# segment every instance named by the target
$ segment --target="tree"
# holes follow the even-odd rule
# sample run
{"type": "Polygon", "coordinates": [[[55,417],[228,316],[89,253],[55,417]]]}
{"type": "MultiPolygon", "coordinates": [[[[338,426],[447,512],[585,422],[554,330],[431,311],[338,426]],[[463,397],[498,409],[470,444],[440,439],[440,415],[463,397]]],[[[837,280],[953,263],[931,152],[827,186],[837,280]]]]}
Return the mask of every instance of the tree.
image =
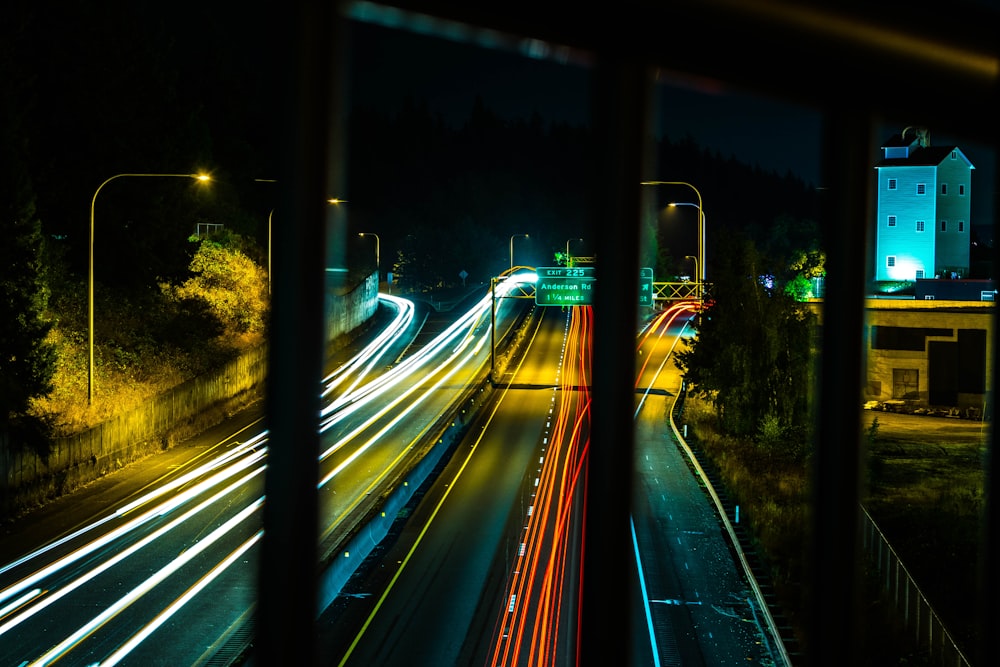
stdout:
{"type": "Polygon", "coordinates": [[[29,99],[25,94],[26,84],[17,74],[16,59],[9,50],[11,42],[6,37],[17,36],[17,31],[13,29],[10,35],[2,35],[4,47],[0,54],[0,79],[5,87],[0,97],[0,375],[0,432],[11,435],[13,447],[31,446],[47,452],[45,423],[28,416],[31,400],[51,393],[56,360],[55,347],[46,339],[53,325],[47,318],[49,292],[42,255],[44,241],[40,222],[36,215],[35,196],[27,166],[24,118],[28,111],[29,99]]]}
{"type": "Polygon", "coordinates": [[[808,404],[811,358],[811,336],[815,319],[811,311],[774,285],[772,268],[753,243],[741,235],[732,235],[721,240],[714,269],[712,299],[696,324],[697,336],[677,356],[677,364],[694,391],[709,398],[714,404],[721,429],[734,436],[753,437],[763,434],[768,441],[776,441],[775,434],[780,433],[784,438],[801,440],[809,423],[808,404]]]}
{"type": "Polygon", "coordinates": [[[182,303],[187,302],[197,311],[205,310],[215,318],[225,330],[239,334],[263,332],[266,322],[269,303],[267,292],[267,281],[264,269],[251,260],[241,247],[245,242],[238,234],[226,234],[217,238],[198,240],[198,248],[190,263],[191,276],[180,285],[162,284],[161,288],[168,297],[182,303]]]}

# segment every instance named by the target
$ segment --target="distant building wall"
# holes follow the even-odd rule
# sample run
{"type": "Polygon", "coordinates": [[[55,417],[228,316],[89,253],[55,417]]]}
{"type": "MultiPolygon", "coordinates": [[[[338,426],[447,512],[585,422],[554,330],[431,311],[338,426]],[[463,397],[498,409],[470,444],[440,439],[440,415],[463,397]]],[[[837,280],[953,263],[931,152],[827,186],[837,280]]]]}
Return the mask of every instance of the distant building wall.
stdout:
{"type": "MultiPolygon", "coordinates": [[[[865,383],[859,401],[902,401],[914,407],[925,407],[985,410],[985,415],[993,412],[992,340],[996,308],[992,302],[898,299],[867,299],[866,304],[866,321],[863,333],[865,352],[865,383]]],[[[810,301],[810,307],[823,322],[822,301],[810,301]]]]}
{"type": "Polygon", "coordinates": [[[983,301],[996,301],[996,283],[992,280],[941,280],[927,279],[925,280],[917,280],[915,284],[915,300],[983,301]]]}

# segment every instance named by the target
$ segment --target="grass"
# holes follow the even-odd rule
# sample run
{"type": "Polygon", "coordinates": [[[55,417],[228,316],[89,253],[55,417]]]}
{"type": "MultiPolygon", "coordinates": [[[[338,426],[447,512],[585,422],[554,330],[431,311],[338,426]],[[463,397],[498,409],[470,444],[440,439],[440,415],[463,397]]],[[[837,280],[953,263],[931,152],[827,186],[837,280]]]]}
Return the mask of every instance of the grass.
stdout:
{"type": "MultiPolygon", "coordinates": [[[[968,658],[977,645],[975,608],[970,602],[976,583],[980,528],[984,504],[983,441],[941,441],[940,435],[928,432],[900,438],[887,436],[876,428],[868,428],[869,453],[866,506],[968,658]]],[[[684,416],[702,452],[717,469],[730,496],[741,505],[744,524],[748,526],[758,552],[769,565],[776,594],[801,639],[804,607],[801,591],[810,506],[809,474],[805,462],[766,451],[761,445],[727,438],[716,431],[714,409],[708,402],[688,396],[684,416]]],[[[865,616],[860,625],[866,630],[863,652],[871,665],[931,665],[926,656],[907,644],[892,615],[885,612],[876,578],[868,573],[864,592],[865,616]]]]}
{"type": "Polygon", "coordinates": [[[870,446],[871,454],[869,493],[866,503],[870,512],[922,590],[968,657],[978,642],[976,608],[970,601],[976,591],[982,519],[985,506],[984,443],[911,436],[896,438],[877,436],[870,446]]]}

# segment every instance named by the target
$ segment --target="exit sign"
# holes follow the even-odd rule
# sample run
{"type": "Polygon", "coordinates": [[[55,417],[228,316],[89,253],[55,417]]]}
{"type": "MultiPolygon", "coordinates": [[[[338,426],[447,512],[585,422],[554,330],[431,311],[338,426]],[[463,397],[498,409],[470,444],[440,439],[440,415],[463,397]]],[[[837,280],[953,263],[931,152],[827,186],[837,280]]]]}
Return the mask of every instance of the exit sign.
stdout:
{"type": "Polygon", "coordinates": [[[593,305],[593,287],[596,280],[593,267],[541,267],[536,270],[537,278],[535,289],[535,300],[537,306],[560,306],[593,305]]]}

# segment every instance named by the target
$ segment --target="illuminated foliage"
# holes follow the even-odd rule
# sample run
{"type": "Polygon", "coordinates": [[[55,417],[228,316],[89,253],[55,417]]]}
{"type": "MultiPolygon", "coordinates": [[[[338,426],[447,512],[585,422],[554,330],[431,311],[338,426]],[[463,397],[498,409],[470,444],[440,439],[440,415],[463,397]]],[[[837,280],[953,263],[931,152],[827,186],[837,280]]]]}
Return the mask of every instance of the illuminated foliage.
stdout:
{"type": "Polygon", "coordinates": [[[219,321],[226,331],[238,333],[258,333],[264,330],[269,305],[266,272],[233,244],[206,239],[199,241],[199,246],[190,263],[190,270],[193,275],[180,285],[162,285],[165,294],[181,302],[189,302],[194,308],[202,308],[219,321]]]}

